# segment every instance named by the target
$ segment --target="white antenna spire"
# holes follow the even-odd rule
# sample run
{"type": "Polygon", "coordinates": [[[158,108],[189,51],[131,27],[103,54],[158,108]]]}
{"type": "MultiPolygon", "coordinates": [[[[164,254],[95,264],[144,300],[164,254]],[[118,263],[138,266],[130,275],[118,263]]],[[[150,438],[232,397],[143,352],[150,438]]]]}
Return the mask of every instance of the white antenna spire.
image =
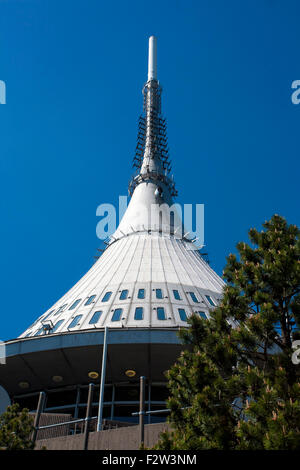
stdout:
{"type": "Polygon", "coordinates": [[[151,36],[149,39],[149,45],[148,66],[148,81],[153,80],[157,80],[157,41],[155,36],[151,36]]]}

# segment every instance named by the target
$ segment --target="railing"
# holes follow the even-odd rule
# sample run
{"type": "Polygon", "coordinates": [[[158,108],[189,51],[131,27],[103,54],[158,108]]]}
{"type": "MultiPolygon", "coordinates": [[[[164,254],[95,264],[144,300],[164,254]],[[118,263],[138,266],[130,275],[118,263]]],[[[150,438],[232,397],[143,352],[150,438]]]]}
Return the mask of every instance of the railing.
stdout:
{"type": "MultiPolygon", "coordinates": [[[[89,386],[88,399],[86,413],[86,418],[75,418],[65,421],[42,425],[40,423],[41,417],[43,417],[42,412],[43,411],[46,397],[45,392],[40,392],[38,406],[34,422],[34,429],[32,439],[34,443],[38,440],[49,438],[67,436],[77,434],[84,434],[84,440],[83,449],[87,451],[89,432],[102,430],[113,429],[120,427],[135,425],[132,423],[128,423],[103,419],[102,418],[102,413],[98,413],[98,416],[91,417],[91,413],[93,398],[94,385],[92,382],[89,386]],[[101,417],[100,426],[99,425],[99,415],[101,417]],[[54,429],[57,430],[53,432],[54,429]]],[[[141,390],[143,390],[143,397],[140,403],[140,409],[145,406],[145,378],[141,376],[141,390]]],[[[99,410],[102,408],[103,404],[100,399],[99,404],[99,410]]]]}
{"type": "MultiPolygon", "coordinates": [[[[73,419],[72,418],[67,421],[58,422],[50,424],[40,425],[36,428],[37,431],[36,440],[48,439],[50,438],[61,437],[78,434],[84,434],[86,426],[88,426],[88,433],[97,431],[97,421],[98,417],[94,416],[89,418],[73,419]]],[[[134,425],[134,423],[130,423],[103,419],[102,430],[116,429],[122,427],[126,427],[134,425]]],[[[41,414],[41,419],[43,416],[41,414]]]]}
{"type": "MultiPolygon", "coordinates": [[[[124,422],[102,419],[102,412],[92,418],[91,414],[93,399],[94,384],[89,384],[88,400],[85,418],[73,418],[66,420],[68,415],[61,416],[57,415],[52,415],[51,420],[63,419],[62,421],[54,422],[47,424],[42,424],[43,418],[46,416],[42,414],[45,402],[45,392],[40,392],[38,406],[34,422],[34,429],[32,438],[33,442],[43,439],[80,434],[84,434],[83,445],[83,449],[87,451],[88,445],[88,436],[90,432],[117,428],[122,427],[134,426],[135,423],[124,422]]],[[[146,415],[156,414],[170,412],[170,410],[166,409],[149,411],[145,412],[145,387],[146,379],[143,375],[140,379],[140,391],[139,412],[132,413],[132,416],[139,416],[139,423],[140,445],[144,445],[144,430],[145,424],[144,419],[146,415]]],[[[102,409],[103,401],[99,400],[99,410],[102,409]]]]}

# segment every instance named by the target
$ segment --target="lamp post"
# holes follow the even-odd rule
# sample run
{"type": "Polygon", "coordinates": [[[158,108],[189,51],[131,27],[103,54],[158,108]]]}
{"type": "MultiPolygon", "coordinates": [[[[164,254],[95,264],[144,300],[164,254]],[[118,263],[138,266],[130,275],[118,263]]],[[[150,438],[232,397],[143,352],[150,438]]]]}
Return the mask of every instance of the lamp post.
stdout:
{"type": "Polygon", "coordinates": [[[101,379],[100,386],[99,399],[98,416],[97,427],[97,431],[102,431],[103,411],[104,393],[105,381],[106,373],[107,351],[107,345],[108,327],[106,326],[105,325],[104,332],[103,350],[102,361],[101,379]]]}
{"type": "Polygon", "coordinates": [[[140,440],[140,445],[143,446],[144,444],[144,427],[145,407],[145,377],[141,375],[140,380],[140,399],[139,418],[140,440]]]}

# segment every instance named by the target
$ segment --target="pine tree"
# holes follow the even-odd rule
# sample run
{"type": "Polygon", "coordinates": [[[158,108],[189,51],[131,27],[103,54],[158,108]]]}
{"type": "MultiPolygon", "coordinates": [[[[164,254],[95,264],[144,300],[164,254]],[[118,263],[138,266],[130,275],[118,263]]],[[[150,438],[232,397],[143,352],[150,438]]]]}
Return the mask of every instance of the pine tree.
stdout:
{"type": "Polygon", "coordinates": [[[299,230],[295,225],[288,225],[284,218],[276,215],[263,224],[263,230],[259,233],[255,228],[249,231],[250,244],[237,243],[238,257],[230,253],[223,275],[227,282],[220,305],[210,312],[210,320],[205,320],[193,314],[189,320],[190,328],[181,330],[180,337],[187,347],[167,375],[170,394],[167,404],[171,410],[170,419],[173,431],[163,433],[157,447],[161,449],[300,449],[300,365],[292,363],[293,341],[299,336],[300,314],[300,253],[299,230]]]}
{"type": "Polygon", "coordinates": [[[33,418],[28,413],[27,409],[20,410],[19,404],[14,404],[7,407],[7,409],[0,417],[0,449],[5,450],[18,450],[33,449],[34,445],[31,439],[33,430],[33,418]]]}

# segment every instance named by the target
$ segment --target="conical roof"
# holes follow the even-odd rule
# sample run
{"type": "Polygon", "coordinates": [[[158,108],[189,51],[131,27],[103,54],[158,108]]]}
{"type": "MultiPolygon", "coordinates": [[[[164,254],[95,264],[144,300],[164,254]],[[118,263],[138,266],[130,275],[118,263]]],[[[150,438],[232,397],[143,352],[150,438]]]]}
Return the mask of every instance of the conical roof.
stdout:
{"type": "Polygon", "coordinates": [[[19,337],[23,337],[108,327],[148,328],[176,327],[186,325],[186,318],[195,312],[209,317],[209,310],[219,303],[222,293],[224,282],[204,260],[191,241],[184,236],[184,231],[172,199],[176,195],[175,184],[171,176],[166,139],[166,125],[161,113],[161,88],[156,76],[156,39],[152,36],[149,40],[149,55],[148,80],[144,87],[144,112],[140,119],[137,151],[134,161],[137,171],[130,184],[129,190],[132,195],[129,205],[115,233],[111,236],[105,251],[88,272],[60,299],[19,337]]]}

